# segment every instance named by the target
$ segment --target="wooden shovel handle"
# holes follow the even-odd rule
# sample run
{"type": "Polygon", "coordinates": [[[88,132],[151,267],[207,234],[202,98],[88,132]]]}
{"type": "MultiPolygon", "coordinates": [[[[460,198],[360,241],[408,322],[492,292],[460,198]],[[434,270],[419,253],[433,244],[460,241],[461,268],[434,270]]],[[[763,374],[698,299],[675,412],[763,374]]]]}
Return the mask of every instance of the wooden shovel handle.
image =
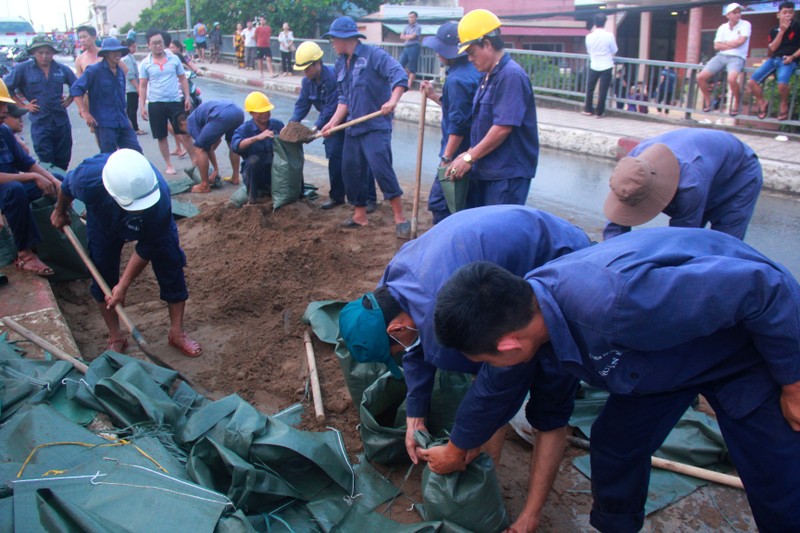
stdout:
{"type": "MultiPolygon", "coordinates": [[[[351,126],[356,125],[381,116],[383,115],[382,111],[377,111],[344,123],[330,129],[328,132],[332,134],[338,132],[347,128],[351,126]]],[[[324,134],[321,132],[317,132],[314,137],[314,139],[321,137],[324,134]]]]}

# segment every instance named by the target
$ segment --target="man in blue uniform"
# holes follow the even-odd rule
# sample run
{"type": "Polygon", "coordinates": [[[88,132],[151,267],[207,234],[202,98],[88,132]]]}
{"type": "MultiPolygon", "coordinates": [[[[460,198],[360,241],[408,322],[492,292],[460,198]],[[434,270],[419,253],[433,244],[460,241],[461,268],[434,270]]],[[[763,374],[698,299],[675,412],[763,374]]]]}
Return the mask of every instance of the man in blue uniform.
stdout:
{"type": "Polygon", "coordinates": [[[235,130],[230,144],[231,150],[242,156],[242,174],[248,194],[248,200],[249,204],[256,204],[261,193],[271,195],[271,169],[274,155],[273,148],[273,140],[280,132],[284,125],[281,121],[271,118],[271,112],[275,107],[263,93],[254,90],[245,98],[244,109],[253,117],[235,130]]]}
{"type": "Polygon", "coordinates": [[[27,49],[33,55],[32,59],[16,65],[3,80],[17,105],[30,111],[31,137],[35,151],[41,162],[51,164],[64,170],[68,168],[71,157],[72,141],[71,126],[66,108],[72,103],[72,96],[64,96],[64,85],[68,88],[76,81],[76,76],[69,68],[53,60],[56,50],[54,43],[46,36],[36,36],[27,49]],[[23,103],[21,96],[28,102],[23,103]]]}
{"type": "MultiPolygon", "coordinates": [[[[436,369],[476,373],[481,366],[469,362],[458,350],[442,347],[436,340],[432,315],[437,292],[457,269],[473,261],[491,261],[521,276],[534,265],[542,265],[555,258],[589,246],[589,240],[582,230],[562,219],[544,212],[521,206],[502,205],[465,210],[452,215],[418,238],[404,245],[388,265],[374,295],[383,318],[371,324],[363,318],[368,314],[362,297],[348,304],[340,314],[340,335],[358,361],[378,361],[392,365],[390,352],[396,355],[404,350],[403,369],[408,390],[406,401],[407,415],[406,446],[413,463],[418,463],[418,448],[413,437],[416,430],[425,429],[436,369]],[[365,338],[375,339],[374,349],[365,349],[359,341],[365,338]]],[[[528,416],[532,424],[541,431],[536,449],[548,449],[560,456],[564,446],[566,421],[572,409],[572,395],[577,387],[577,380],[561,374],[551,366],[542,366],[537,372],[533,400],[529,404],[528,416]],[[565,415],[560,418],[553,418],[553,404],[561,405],[565,415]],[[549,410],[537,410],[543,399],[549,410]]],[[[499,456],[505,431],[498,431],[485,448],[496,460],[499,456]]],[[[487,412],[482,416],[499,417],[506,415],[504,406],[500,412],[487,412]]]]}
{"type": "Polygon", "coordinates": [[[70,95],[75,98],[81,116],[89,127],[94,127],[101,152],[112,152],[120,148],[127,148],[143,152],[128,116],[125,89],[127,76],[120,65],[121,58],[129,53],[129,49],[114,38],[105,38],[98,54],[102,58],[101,62],[88,66],[82,75],[70,88],[70,95]],[[88,110],[83,96],[88,93],[89,104],[88,110]]]}
{"type": "Polygon", "coordinates": [[[591,431],[592,490],[594,497],[591,525],[603,532],[634,532],[642,528],[652,454],[699,393],[713,406],[732,459],[745,487],[755,521],[761,531],[800,531],[800,461],[800,287],[789,272],[732,236],[694,228],[659,228],[636,231],[560,258],[532,271],[524,280],[490,263],[474,263],[458,271],[438,294],[434,318],[436,334],[441,344],[465,351],[470,360],[489,363],[480,370],[487,372],[486,387],[472,387],[462,403],[449,444],[424,454],[434,471],[444,473],[464,468],[466,453],[508,420],[507,416],[492,421],[481,415],[486,405],[520,405],[527,389],[529,368],[538,359],[547,358],[582,380],[612,393],[591,431]],[[514,366],[516,379],[504,379],[497,371],[514,366]]]}
{"type": "Polygon", "coordinates": [[[743,239],[754,210],[762,185],[762,169],[757,157],[751,148],[730,133],[705,129],[687,128],[672,131],[643,141],[619,162],[610,179],[610,191],[605,203],[604,211],[610,222],[603,231],[605,240],[629,231],[631,227],[647,222],[662,212],[671,217],[670,226],[703,228],[709,223],[712,229],[743,239]]]}
{"type": "Polygon", "coordinates": [[[106,298],[97,283],[93,282],[90,291],[96,301],[109,331],[107,348],[122,353],[127,346],[127,338],[120,328],[119,319],[113,308],[118,304],[124,305],[127,289],[150,262],[160,288],[161,299],[167,302],[170,323],[167,342],[189,357],[198,357],[202,352],[200,345],[187,336],[183,328],[184,309],[188,294],[183,271],[187,261],[179,243],[177,228],[172,217],[169,187],[161,175],[141,153],[128,149],[121,149],[112,154],[102,153],[85,160],[64,179],[51,219],[53,226],[59,229],[70,223],[67,208],[75,197],[86,203],[89,255],[104,279],[111,288],[111,296],[106,298]],[[120,278],[120,256],[124,243],[136,240],[135,248],[120,278]]]}
{"type": "Polygon", "coordinates": [[[226,100],[215,100],[204,102],[192,112],[187,121],[187,129],[194,142],[195,154],[195,160],[202,181],[190,190],[197,193],[207,193],[211,191],[211,184],[218,185],[221,180],[215,151],[221,142],[223,135],[228,146],[230,163],[234,173],[232,181],[239,182],[237,173],[240,165],[240,159],[238,154],[231,146],[231,141],[235,132],[244,121],[244,111],[232,101],[226,100]],[[214,168],[213,176],[209,176],[209,162],[214,168]]]}
{"type": "MultiPolygon", "coordinates": [[[[468,60],[465,52],[459,53],[457,23],[449,22],[440,26],[436,36],[425,37],[423,45],[436,51],[442,64],[446,67],[446,76],[441,95],[437,95],[429,81],[422,82],[421,89],[427,97],[442,106],[442,138],[440,152],[440,166],[447,166],[459,155],[469,149],[471,120],[472,102],[480,81],[480,74],[468,60]]],[[[432,212],[434,225],[450,214],[439,180],[434,178],[428,200],[428,209],[432,212]]]]}
{"type": "MultiPolygon", "coordinates": [[[[314,41],[305,41],[296,49],[294,69],[304,72],[300,94],[296,102],[290,122],[300,122],[306,117],[313,106],[319,113],[312,129],[316,131],[328,123],[334,114],[338,105],[338,95],[336,75],[332,67],[325,66],[322,62],[323,52],[314,41]]],[[[340,132],[325,138],[324,143],[328,166],[330,188],[329,199],[319,207],[324,210],[330,209],[345,202],[345,189],[342,174],[342,156],[345,134],[340,132]]]]}
{"type": "Polygon", "coordinates": [[[470,141],[471,147],[452,162],[448,171],[450,178],[457,180],[470,173],[468,203],[470,207],[507,203],[524,205],[527,199],[530,183],[536,172],[539,149],[538,130],[534,97],[528,74],[504,52],[499,19],[490,11],[479,9],[470,12],[461,19],[458,26],[460,45],[459,51],[465,51],[476,69],[484,75],[474,99],[470,141]]]}
{"type": "MultiPolygon", "coordinates": [[[[14,263],[18,270],[44,276],[52,276],[55,272],[34,253],[33,248],[42,240],[29,203],[45,195],[56,195],[60,186],[59,179],[36,163],[18,141],[10,128],[3,124],[0,128],[0,213],[7,219],[9,228],[13,236],[18,255],[14,263]]],[[[0,80],[0,119],[5,120],[8,112],[8,105],[14,104],[4,83],[0,80]]]]}
{"type": "Polygon", "coordinates": [[[324,38],[329,38],[338,55],[335,67],[339,92],[339,101],[335,114],[321,130],[328,136],[327,131],[345,121],[353,120],[380,110],[383,115],[347,129],[343,153],[346,168],[344,179],[347,198],[355,207],[353,216],[342,223],[341,227],[358,228],[368,225],[367,206],[370,171],[393,210],[397,238],[410,238],[410,224],[404,216],[401,200],[402,192],[392,165],[391,137],[393,112],[401,96],[407,89],[407,78],[401,65],[381,48],[361,43],[358,38],[365,38],[358,31],[355,21],[351,17],[343,16],[334,20],[324,38]]]}

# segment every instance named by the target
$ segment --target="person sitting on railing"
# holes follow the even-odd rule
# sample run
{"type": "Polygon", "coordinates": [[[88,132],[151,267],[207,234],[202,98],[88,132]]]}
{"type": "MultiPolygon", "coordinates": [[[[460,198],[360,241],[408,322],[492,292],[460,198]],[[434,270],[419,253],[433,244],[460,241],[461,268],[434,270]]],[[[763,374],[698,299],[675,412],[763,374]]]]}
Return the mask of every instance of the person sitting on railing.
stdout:
{"type": "Polygon", "coordinates": [[[768,113],[768,103],[763,96],[763,89],[760,84],[772,73],[776,73],[780,98],[780,111],[777,120],[785,120],[789,118],[789,82],[797,67],[797,60],[800,55],[800,26],[794,19],[795,11],[794,2],[788,1],[780,3],[778,15],[779,24],[770,30],[768,49],[769,56],[752,76],[747,85],[757,102],[759,119],[765,119],[768,113]]]}
{"type": "Polygon", "coordinates": [[[731,104],[729,112],[731,116],[739,115],[739,98],[740,88],[739,77],[744,67],[747,56],[751,31],[751,24],[741,19],[742,7],[739,3],[731,3],[726,6],[724,12],[729,21],[718,28],[714,41],[714,49],[718,52],[705,66],[697,77],[698,85],[704,97],[703,112],[710,112],[712,109],[710,89],[708,83],[709,79],[721,70],[726,69],[728,82],[732,96],[731,104]]]}

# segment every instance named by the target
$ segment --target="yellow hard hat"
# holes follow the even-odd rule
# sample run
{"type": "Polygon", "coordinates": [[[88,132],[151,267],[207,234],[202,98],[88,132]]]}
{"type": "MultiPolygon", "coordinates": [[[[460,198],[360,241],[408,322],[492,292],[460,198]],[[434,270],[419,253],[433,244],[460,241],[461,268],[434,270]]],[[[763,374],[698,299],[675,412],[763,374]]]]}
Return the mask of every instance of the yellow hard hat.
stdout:
{"type": "Polygon", "coordinates": [[[244,104],[245,111],[249,113],[261,113],[270,111],[274,109],[274,105],[270,101],[267,96],[260,92],[254,91],[249,94],[246,98],[244,104]]]}
{"type": "Polygon", "coordinates": [[[470,45],[477,43],[483,38],[492,35],[501,25],[499,18],[493,13],[484,9],[476,9],[466,14],[458,23],[459,47],[459,53],[463,53],[470,45]]]}
{"type": "Polygon", "coordinates": [[[297,48],[295,56],[295,64],[293,68],[295,70],[303,71],[313,63],[323,57],[323,51],[314,41],[305,41],[297,48]]]}
{"type": "Polygon", "coordinates": [[[2,102],[14,104],[15,102],[10,96],[8,89],[4,82],[0,79],[0,102],[2,102]]]}

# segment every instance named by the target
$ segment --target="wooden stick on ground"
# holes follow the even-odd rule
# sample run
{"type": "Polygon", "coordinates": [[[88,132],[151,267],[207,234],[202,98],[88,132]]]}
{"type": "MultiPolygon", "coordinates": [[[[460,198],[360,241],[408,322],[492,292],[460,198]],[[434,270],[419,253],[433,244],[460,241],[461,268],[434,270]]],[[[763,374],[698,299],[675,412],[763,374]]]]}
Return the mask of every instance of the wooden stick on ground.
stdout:
{"type": "Polygon", "coordinates": [[[421,177],[423,150],[424,144],[423,142],[425,129],[425,120],[427,100],[427,96],[425,91],[421,90],[421,104],[419,124],[415,184],[411,225],[411,230],[410,239],[416,239],[418,230],[418,221],[420,197],[421,177]]]}
{"type": "Polygon", "coordinates": [[[304,333],[304,340],[311,384],[312,394],[316,417],[317,421],[323,421],[325,417],[317,368],[314,352],[309,330],[307,328],[304,333]]]}
{"type": "MultiPolygon", "coordinates": [[[[718,472],[694,466],[676,462],[652,456],[650,464],[654,467],[686,475],[743,490],[743,484],[739,477],[718,472]]],[[[590,449],[590,441],[585,439],[572,436],[568,436],[567,439],[572,445],[583,449],[590,449]]]]}
{"type": "Polygon", "coordinates": [[[47,351],[57,358],[71,363],[75,369],[84,374],[86,373],[88,366],[84,363],[73,356],[68,354],[59,348],[19,324],[11,318],[6,317],[0,320],[0,322],[10,329],[47,351]]]}

